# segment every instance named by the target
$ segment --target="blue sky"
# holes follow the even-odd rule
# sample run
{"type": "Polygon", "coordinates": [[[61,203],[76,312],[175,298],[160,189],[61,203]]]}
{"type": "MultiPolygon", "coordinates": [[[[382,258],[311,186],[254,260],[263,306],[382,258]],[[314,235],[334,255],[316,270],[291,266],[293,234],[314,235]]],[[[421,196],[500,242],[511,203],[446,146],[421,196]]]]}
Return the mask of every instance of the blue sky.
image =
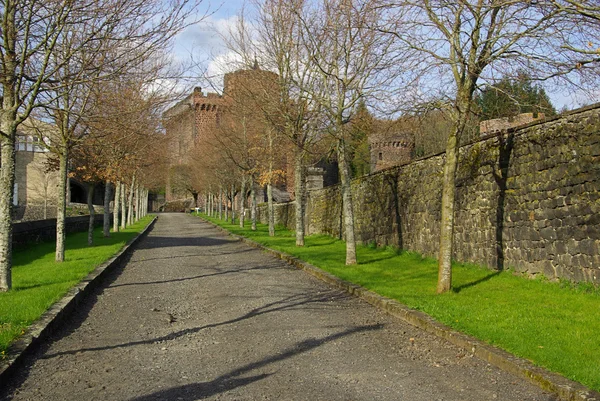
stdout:
{"type": "MultiPolygon", "coordinates": [[[[201,22],[189,27],[177,36],[174,49],[174,57],[183,61],[193,60],[199,66],[189,73],[195,78],[189,82],[190,86],[201,86],[206,91],[221,91],[223,69],[232,66],[227,61],[227,50],[218,32],[222,34],[226,33],[228,28],[234,26],[235,21],[245,4],[244,0],[210,1],[204,0],[202,12],[208,10],[209,15],[201,22]],[[205,80],[206,76],[214,77],[209,81],[205,80]]],[[[585,99],[580,95],[574,95],[558,89],[555,93],[547,91],[555,107],[559,110],[565,105],[570,109],[576,108],[589,103],[593,100],[585,99]]],[[[245,8],[248,12],[253,6],[246,2],[245,8]]]]}
{"type": "Polygon", "coordinates": [[[189,82],[193,86],[200,86],[209,90],[211,85],[216,85],[219,90],[219,77],[208,83],[203,77],[208,69],[208,75],[213,75],[221,70],[219,59],[226,54],[227,50],[219,33],[224,34],[228,28],[233,26],[238,15],[244,5],[244,0],[208,1],[202,2],[202,12],[208,12],[207,16],[200,22],[184,30],[176,37],[174,49],[174,57],[184,62],[192,61],[199,66],[191,71],[190,75],[198,77],[198,82],[189,82]]]}

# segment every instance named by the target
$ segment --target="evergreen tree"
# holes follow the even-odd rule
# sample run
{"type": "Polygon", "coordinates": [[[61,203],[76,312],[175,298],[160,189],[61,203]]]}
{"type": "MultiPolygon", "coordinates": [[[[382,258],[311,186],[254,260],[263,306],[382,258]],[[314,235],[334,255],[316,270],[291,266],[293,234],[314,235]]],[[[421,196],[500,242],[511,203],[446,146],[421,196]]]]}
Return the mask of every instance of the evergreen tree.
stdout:
{"type": "Polygon", "coordinates": [[[351,135],[349,143],[349,151],[351,160],[350,165],[353,177],[356,177],[370,173],[370,152],[369,148],[368,137],[372,134],[374,129],[373,125],[374,119],[367,107],[364,101],[361,101],[357,108],[356,114],[351,127],[351,135]]]}
{"type": "Polygon", "coordinates": [[[534,84],[530,76],[525,73],[520,73],[516,79],[505,78],[493,86],[487,85],[477,96],[476,101],[479,107],[481,120],[486,120],[504,117],[511,117],[523,113],[544,113],[547,117],[556,115],[556,111],[544,89],[538,84],[534,84]]]}

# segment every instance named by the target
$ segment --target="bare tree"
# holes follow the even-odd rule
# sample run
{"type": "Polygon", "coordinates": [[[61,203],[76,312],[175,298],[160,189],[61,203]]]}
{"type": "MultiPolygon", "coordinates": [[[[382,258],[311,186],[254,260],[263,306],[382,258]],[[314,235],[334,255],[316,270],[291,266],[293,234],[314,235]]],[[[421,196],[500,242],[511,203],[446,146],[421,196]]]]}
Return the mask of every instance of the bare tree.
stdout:
{"type": "Polygon", "coordinates": [[[12,244],[12,197],[15,178],[15,139],[17,127],[28,117],[34,107],[42,85],[55,72],[50,65],[50,59],[57,41],[65,27],[69,24],[69,16],[81,5],[68,0],[45,3],[33,0],[6,0],[0,6],[0,29],[2,33],[0,41],[0,84],[2,88],[2,104],[0,110],[0,141],[1,150],[0,189],[0,291],[6,291],[11,288],[12,244]]]}
{"type": "Polygon", "coordinates": [[[452,127],[447,139],[442,192],[442,213],[440,231],[438,293],[448,291],[451,287],[451,267],[455,201],[455,178],[458,162],[458,149],[460,139],[467,127],[473,104],[473,96],[480,80],[490,83],[497,79],[525,68],[537,79],[565,77],[569,72],[578,71],[593,59],[575,61],[579,57],[566,47],[561,39],[561,31],[569,21],[558,8],[549,6],[549,2],[538,2],[503,0],[490,2],[461,0],[452,2],[422,1],[407,1],[391,5],[392,24],[382,29],[396,36],[400,55],[397,64],[404,75],[415,84],[415,89],[403,88],[403,96],[415,103],[434,100],[445,109],[452,127]],[[430,94],[430,98],[425,99],[422,94],[430,94]]]}
{"type": "Polygon", "coordinates": [[[313,70],[318,76],[315,82],[316,86],[304,88],[319,105],[326,119],[326,130],[335,140],[340,173],[346,247],[346,265],[357,264],[354,230],[354,217],[349,154],[347,149],[349,138],[349,124],[356,115],[361,100],[373,96],[380,85],[384,84],[387,55],[390,48],[390,38],[371,29],[381,18],[380,9],[375,1],[365,0],[327,0],[307,12],[306,16],[302,16],[302,45],[306,47],[308,58],[305,68],[313,70]]]}
{"type": "MultiPolygon", "coordinates": [[[[318,109],[318,104],[315,99],[322,98],[320,94],[316,96],[308,96],[319,88],[314,82],[319,76],[314,69],[306,68],[307,48],[301,44],[302,32],[302,19],[307,9],[304,0],[286,2],[275,0],[265,0],[256,4],[258,14],[255,29],[258,33],[255,46],[261,48],[260,52],[253,50],[261,55],[261,61],[266,64],[267,68],[277,72],[277,82],[278,90],[274,93],[278,98],[269,102],[273,110],[267,114],[271,126],[292,143],[294,158],[294,191],[296,246],[303,246],[305,233],[306,194],[305,175],[307,163],[307,156],[318,136],[310,124],[316,121],[315,115],[318,109]]],[[[241,49],[248,49],[244,45],[241,49]]]]}
{"type": "Polygon", "coordinates": [[[194,10],[195,3],[191,0],[174,0],[166,2],[133,0],[121,1],[108,0],[102,5],[105,9],[97,9],[90,13],[84,23],[77,24],[60,38],[58,49],[52,56],[61,66],[55,74],[56,85],[50,85],[47,92],[50,99],[46,104],[46,108],[60,129],[60,140],[55,146],[54,150],[59,157],[61,184],[58,203],[56,261],[64,261],[64,219],[67,165],[70,151],[86,138],[87,130],[80,124],[83,118],[89,116],[89,99],[95,87],[119,76],[127,74],[135,76],[141,80],[147,79],[149,74],[145,70],[157,70],[157,66],[152,65],[147,61],[156,59],[156,54],[164,50],[172,37],[188,23],[187,19],[194,10]],[[110,10],[110,17],[106,19],[106,8],[110,10]]]}
{"type": "Polygon", "coordinates": [[[0,291],[6,291],[11,288],[12,240],[12,195],[14,183],[14,149],[16,129],[29,115],[38,102],[38,96],[45,85],[49,86],[56,96],[49,95],[55,100],[63,93],[61,80],[67,70],[70,83],[91,78],[81,75],[81,66],[87,68],[92,64],[125,66],[129,57],[133,54],[141,57],[152,49],[163,46],[179,30],[189,22],[190,13],[195,13],[194,2],[185,0],[162,1],[70,0],[43,2],[35,0],[5,0],[0,6],[0,28],[2,35],[0,46],[0,59],[2,94],[2,106],[0,110],[1,152],[2,167],[0,177],[0,291]],[[119,52],[119,58],[111,60],[89,57],[89,53],[78,51],[85,49],[97,49],[101,42],[112,48],[125,48],[127,43],[128,50],[146,49],[144,52],[119,52]],[[56,51],[59,43],[65,44],[75,38],[74,47],[63,46],[60,52],[56,51]]]}

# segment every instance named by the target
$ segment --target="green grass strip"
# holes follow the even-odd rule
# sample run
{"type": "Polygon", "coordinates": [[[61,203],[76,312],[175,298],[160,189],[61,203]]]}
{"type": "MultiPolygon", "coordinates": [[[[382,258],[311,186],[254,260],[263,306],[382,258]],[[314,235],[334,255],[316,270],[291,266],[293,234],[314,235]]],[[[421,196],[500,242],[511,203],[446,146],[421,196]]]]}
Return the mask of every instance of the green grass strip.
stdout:
{"type": "Polygon", "coordinates": [[[25,249],[15,250],[13,257],[13,289],[6,293],[0,293],[0,357],[4,357],[9,346],[17,338],[52,305],[63,297],[69,289],[77,284],[99,265],[117,253],[130,240],[146,227],[154,216],[147,216],[135,224],[117,233],[112,232],[110,238],[103,238],[101,226],[94,231],[95,246],[87,246],[87,232],[69,234],[66,239],[65,262],[55,263],[55,245],[53,241],[33,245],[25,249]]]}
{"type": "Polygon", "coordinates": [[[267,227],[261,224],[254,233],[248,225],[243,229],[213,218],[208,218],[233,233],[245,236],[268,247],[293,255],[345,280],[358,284],[381,295],[394,299],[411,308],[425,312],[439,321],[457,330],[504,349],[509,352],[594,389],[600,392],[600,289],[588,284],[574,284],[567,282],[552,282],[542,279],[531,280],[506,271],[498,272],[470,264],[454,263],[453,268],[453,291],[442,295],[436,295],[437,261],[415,253],[399,251],[390,247],[358,246],[357,251],[359,265],[345,266],[345,242],[323,235],[306,236],[305,247],[296,247],[294,232],[279,228],[275,237],[269,237],[267,227]]]}

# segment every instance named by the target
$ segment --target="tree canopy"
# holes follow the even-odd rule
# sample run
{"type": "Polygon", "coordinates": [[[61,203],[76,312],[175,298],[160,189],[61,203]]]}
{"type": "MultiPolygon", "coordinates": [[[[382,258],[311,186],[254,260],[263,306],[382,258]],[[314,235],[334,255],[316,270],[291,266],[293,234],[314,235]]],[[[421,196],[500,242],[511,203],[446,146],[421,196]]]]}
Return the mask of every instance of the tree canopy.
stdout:
{"type": "Polygon", "coordinates": [[[541,85],[534,83],[531,77],[525,73],[520,73],[516,79],[505,78],[494,85],[486,85],[477,96],[475,100],[480,110],[480,120],[486,120],[504,117],[511,117],[523,113],[543,113],[547,116],[552,116],[556,115],[556,111],[544,89],[541,85]]]}

